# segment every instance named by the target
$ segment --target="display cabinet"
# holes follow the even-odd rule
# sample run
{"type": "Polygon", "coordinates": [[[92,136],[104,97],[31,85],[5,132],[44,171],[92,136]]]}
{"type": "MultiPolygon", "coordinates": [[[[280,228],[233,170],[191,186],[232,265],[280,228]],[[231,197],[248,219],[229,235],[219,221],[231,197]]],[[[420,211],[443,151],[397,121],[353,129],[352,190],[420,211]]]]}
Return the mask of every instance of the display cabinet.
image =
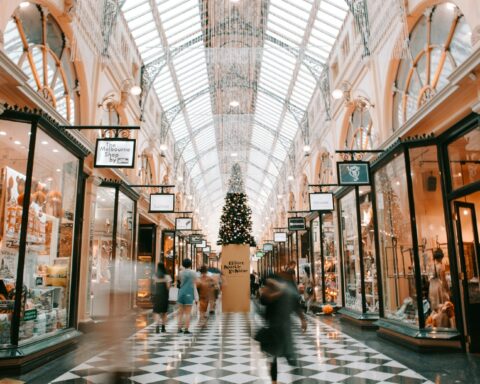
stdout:
{"type": "Polygon", "coordinates": [[[334,213],[320,213],[320,215],[314,218],[311,222],[312,253],[314,269],[315,291],[315,296],[316,300],[320,305],[329,304],[335,306],[338,304],[338,267],[337,269],[338,259],[335,247],[335,238],[334,213]]]}
{"type": "Polygon", "coordinates": [[[379,301],[378,278],[376,263],[375,238],[373,219],[372,195],[370,186],[358,186],[345,189],[338,194],[338,211],[340,235],[340,249],[342,257],[343,292],[344,306],[340,311],[347,319],[352,320],[366,327],[374,326],[373,321],[378,319],[379,311],[379,301]]]}
{"type": "Polygon", "coordinates": [[[458,338],[455,317],[456,303],[452,288],[452,279],[445,221],[442,192],[438,184],[441,176],[437,149],[432,140],[413,140],[399,143],[388,154],[381,157],[374,166],[375,200],[379,253],[382,275],[382,306],[380,326],[381,332],[388,333],[396,332],[417,339],[453,340],[458,338]]]}
{"type": "Polygon", "coordinates": [[[7,108],[0,117],[0,151],[5,154],[0,163],[0,366],[11,366],[8,357],[21,356],[14,364],[19,364],[32,353],[41,355],[46,345],[54,346],[79,335],[74,328],[77,294],[78,271],[77,266],[79,253],[83,192],[84,185],[80,170],[88,150],[75,141],[72,137],[47,120],[40,116],[7,108]]]}

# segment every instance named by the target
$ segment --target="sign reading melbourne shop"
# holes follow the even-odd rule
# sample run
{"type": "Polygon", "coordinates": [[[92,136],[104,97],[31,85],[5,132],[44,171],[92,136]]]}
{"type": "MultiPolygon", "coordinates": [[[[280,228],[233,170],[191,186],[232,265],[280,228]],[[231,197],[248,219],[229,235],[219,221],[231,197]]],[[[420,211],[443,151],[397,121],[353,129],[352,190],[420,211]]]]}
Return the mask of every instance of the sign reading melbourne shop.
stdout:
{"type": "Polygon", "coordinates": [[[97,139],[95,152],[94,167],[99,168],[134,168],[136,141],[135,139],[114,138],[110,138],[108,139],[97,139]]]}
{"type": "Polygon", "coordinates": [[[369,162],[354,161],[356,162],[337,162],[337,171],[338,183],[341,185],[370,185],[370,177],[369,162]]]}
{"type": "Polygon", "coordinates": [[[288,230],[291,231],[295,231],[306,230],[306,225],[305,218],[301,217],[295,217],[293,218],[288,218],[288,230]]]}

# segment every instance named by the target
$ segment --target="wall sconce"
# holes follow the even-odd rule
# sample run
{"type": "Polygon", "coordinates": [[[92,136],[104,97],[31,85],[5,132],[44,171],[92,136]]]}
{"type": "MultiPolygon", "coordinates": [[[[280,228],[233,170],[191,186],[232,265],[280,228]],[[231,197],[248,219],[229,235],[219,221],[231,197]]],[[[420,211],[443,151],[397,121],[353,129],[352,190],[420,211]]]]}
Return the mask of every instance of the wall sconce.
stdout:
{"type": "Polygon", "coordinates": [[[375,106],[365,97],[361,95],[355,96],[357,97],[352,98],[352,84],[347,81],[342,81],[339,88],[332,91],[332,95],[333,99],[338,100],[343,98],[344,104],[347,108],[352,106],[358,109],[363,110],[367,110],[375,106]]]}

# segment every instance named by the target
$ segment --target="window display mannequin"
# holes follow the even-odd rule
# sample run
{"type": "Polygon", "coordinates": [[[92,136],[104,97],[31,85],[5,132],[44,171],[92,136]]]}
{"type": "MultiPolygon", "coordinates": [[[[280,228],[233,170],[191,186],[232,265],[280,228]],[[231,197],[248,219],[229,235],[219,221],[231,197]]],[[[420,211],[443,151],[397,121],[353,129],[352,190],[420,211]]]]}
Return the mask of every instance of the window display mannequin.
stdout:
{"type": "Polygon", "coordinates": [[[455,328],[454,306],[450,300],[449,289],[446,277],[445,267],[442,261],[444,257],[443,251],[439,248],[438,248],[433,251],[433,263],[428,267],[429,287],[428,296],[432,312],[426,324],[434,327],[451,328],[455,328]]]}
{"type": "Polygon", "coordinates": [[[432,311],[437,312],[441,309],[441,307],[445,302],[449,300],[448,288],[448,284],[445,275],[445,267],[442,262],[444,255],[443,251],[439,248],[438,248],[433,251],[433,263],[429,267],[428,271],[429,279],[429,298],[430,304],[432,311]]]}

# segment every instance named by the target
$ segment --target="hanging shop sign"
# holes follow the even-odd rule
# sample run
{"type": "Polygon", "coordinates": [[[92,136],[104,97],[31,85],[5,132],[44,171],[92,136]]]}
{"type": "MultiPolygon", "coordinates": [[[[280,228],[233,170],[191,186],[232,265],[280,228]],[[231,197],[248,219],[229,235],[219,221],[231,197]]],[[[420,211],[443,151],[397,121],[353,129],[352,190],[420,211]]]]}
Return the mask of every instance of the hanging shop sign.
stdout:
{"type": "Polygon", "coordinates": [[[263,246],[263,252],[268,252],[273,251],[273,244],[269,243],[265,243],[263,246]]]}
{"type": "Polygon", "coordinates": [[[351,162],[337,162],[337,176],[339,185],[347,186],[364,185],[370,185],[370,168],[368,162],[358,161],[351,162]]]}
{"type": "Polygon", "coordinates": [[[94,163],[94,168],[134,168],[136,141],[135,139],[117,138],[111,138],[105,139],[97,139],[95,152],[94,163]]]}
{"type": "Polygon", "coordinates": [[[193,219],[191,218],[176,218],[175,221],[175,230],[178,231],[188,231],[192,230],[193,224],[193,219]]]}
{"type": "Polygon", "coordinates": [[[175,194],[156,193],[158,194],[150,194],[150,200],[149,213],[170,213],[174,212],[175,194]]]}
{"type": "Polygon", "coordinates": [[[196,248],[205,248],[206,246],[206,240],[202,240],[200,243],[196,244],[196,248]]]}
{"type": "Polygon", "coordinates": [[[329,212],[334,210],[334,201],[332,193],[310,193],[309,195],[310,207],[310,211],[329,211],[329,212]]]}
{"type": "Polygon", "coordinates": [[[190,236],[190,244],[201,244],[203,240],[202,236],[197,234],[195,234],[190,236]]]}
{"type": "Polygon", "coordinates": [[[292,218],[288,218],[288,230],[291,231],[297,231],[306,230],[306,225],[305,218],[301,217],[294,217],[292,218]]]}
{"type": "Polygon", "coordinates": [[[210,254],[211,250],[211,247],[209,246],[207,246],[203,248],[203,253],[210,254]]]}
{"type": "Polygon", "coordinates": [[[256,254],[256,258],[259,259],[263,258],[264,256],[264,252],[260,251],[257,251],[256,254]]]}
{"type": "Polygon", "coordinates": [[[274,242],[286,242],[287,240],[287,234],[284,232],[277,232],[275,233],[274,234],[274,242]]]}

